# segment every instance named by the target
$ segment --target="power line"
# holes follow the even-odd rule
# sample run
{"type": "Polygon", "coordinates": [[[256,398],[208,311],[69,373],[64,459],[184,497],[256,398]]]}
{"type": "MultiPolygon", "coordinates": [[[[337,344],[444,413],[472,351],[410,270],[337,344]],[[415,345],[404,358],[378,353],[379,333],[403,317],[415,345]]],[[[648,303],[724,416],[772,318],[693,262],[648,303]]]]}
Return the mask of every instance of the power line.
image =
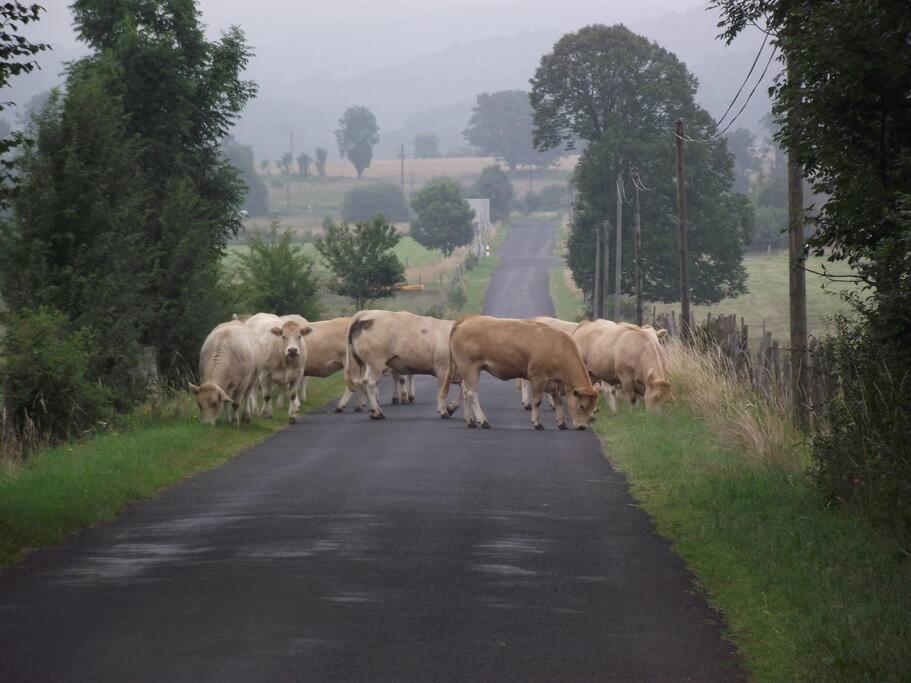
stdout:
{"type": "Polygon", "coordinates": [[[766,34],[747,74],[743,80],[734,97],[721,117],[716,122],[712,128],[715,130],[722,125],[722,121],[726,118],[740,96],[749,79],[753,73],[760,57],[768,41],[768,34],[766,34]]]}

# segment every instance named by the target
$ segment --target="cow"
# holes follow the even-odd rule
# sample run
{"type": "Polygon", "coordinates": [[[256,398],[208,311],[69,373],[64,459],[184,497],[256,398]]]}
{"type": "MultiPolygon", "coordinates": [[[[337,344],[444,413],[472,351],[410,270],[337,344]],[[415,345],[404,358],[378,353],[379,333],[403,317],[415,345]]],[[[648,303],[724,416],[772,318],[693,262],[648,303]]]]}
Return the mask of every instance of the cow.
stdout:
{"type": "Polygon", "coordinates": [[[272,418],[272,386],[274,382],[284,389],[288,402],[288,418],[291,425],[296,422],[300,406],[300,388],[308,358],[308,350],[305,337],[313,331],[312,326],[301,316],[293,315],[283,318],[270,313],[257,313],[243,323],[253,330],[259,338],[261,346],[260,376],[259,380],[263,401],[262,416],[272,418]]]}
{"type": "Polygon", "coordinates": [[[249,402],[259,376],[259,362],[262,355],[261,343],[253,330],[241,322],[231,321],[219,325],[212,330],[202,345],[199,362],[200,385],[189,383],[189,390],[195,394],[203,423],[214,425],[220,416],[223,408],[227,408],[229,421],[234,420],[239,427],[241,421],[248,422],[250,418],[249,402]]]}
{"type": "MultiPolygon", "coordinates": [[[[347,334],[352,318],[348,316],[322,321],[308,323],[313,331],[306,337],[307,349],[307,360],[300,392],[302,401],[306,400],[307,378],[312,377],[326,378],[345,368],[347,351],[347,334]]],[[[354,394],[346,388],[335,409],[337,413],[343,412],[354,394]]],[[[363,399],[359,396],[354,410],[360,412],[363,399]]]]}
{"type": "Polygon", "coordinates": [[[346,366],[346,382],[350,390],[363,389],[369,404],[371,419],[378,420],[385,418],[378,399],[377,383],[387,368],[398,375],[432,375],[437,378],[440,388],[436,412],[445,419],[457,409],[460,398],[447,405],[446,398],[450,384],[459,381],[457,377],[443,385],[449,370],[449,336],[454,322],[414,314],[404,311],[362,310],[353,317],[348,334],[348,358],[346,366]]]}
{"type": "Polygon", "coordinates": [[[414,375],[404,375],[392,372],[393,389],[393,393],[391,401],[392,404],[398,404],[415,403],[414,375]]]}
{"type": "MultiPolygon", "coordinates": [[[[490,428],[490,423],[480,406],[478,398],[479,375],[482,370],[502,380],[523,378],[529,381],[532,401],[531,421],[535,429],[544,430],[540,421],[539,408],[545,391],[567,396],[573,425],[578,429],[585,429],[597,403],[598,392],[592,385],[588,372],[571,337],[562,331],[541,322],[483,316],[471,316],[460,320],[453,326],[450,338],[450,365],[449,376],[441,386],[447,386],[450,379],[456,374],[461,376],[466,426],[490,428]]],[[[560,429],[567,429],[565,421],[558,425],[560,429]]]]}
{"type": "Polygon", "coordinates": [[[671,396],[670,385],[666,377],[664,352],[659,341],[667,335],[666,330],[656,330],[649,326],[640,327],[629,323],[616,323],[605,320],[581,322],[573,337],[587,366],[594,377],[604,384],[619,385],[623,395],[635,406],[642,399],[647,409],[654,409],[671,396]]]}
{"type": "MultiPolygon", "coordinates": [[[[534,321],[543,323],[560,330],[571,336],[578,325],[578,323],[566,321],[556,318],[548,316],[537,316],[530,319],[534,321]]],[[[522,405],[525,410],[531,410],[530,385],[525,379],[517,379],[517,388],[521,393],[521,397],[522,405]]],[[[552,394],[547,394],[548,400],[552,408],[558,412],[557,419],[558,423],[564,422],[562,415],[562,404],[558,405],[557,399],[552,394]]]]}

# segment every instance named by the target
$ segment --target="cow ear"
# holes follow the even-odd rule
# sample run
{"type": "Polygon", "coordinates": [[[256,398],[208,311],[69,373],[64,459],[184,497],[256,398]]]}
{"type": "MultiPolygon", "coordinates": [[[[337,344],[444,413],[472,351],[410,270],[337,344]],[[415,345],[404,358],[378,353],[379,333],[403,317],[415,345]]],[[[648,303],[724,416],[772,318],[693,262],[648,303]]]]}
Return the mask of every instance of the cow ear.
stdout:
{"type": "Polygon", "coordinates": [[[199,390],[199,386],[192,383],[188,383],[188,388],[191,393],[198,395],[199,390]]]}
{"type": "Polygon", "coordinates": [[[664,339],[667,335],[668,333],[666,329],[661,329],[656,331],[656,333],[659,340],[664,339]]]}
{"type": "Polygon", "coordinates": [[[270,330],[271,334],[280,337],[282,336],[282,330],[281,328],[276,326],[277,327],[272,327],[270,330]]]}
{"type": "Polygon", "coordinates": [[[301,336],[306,336],[310,334],[314,331],[314,327],[308,326],[301,329],[301,336]]]}

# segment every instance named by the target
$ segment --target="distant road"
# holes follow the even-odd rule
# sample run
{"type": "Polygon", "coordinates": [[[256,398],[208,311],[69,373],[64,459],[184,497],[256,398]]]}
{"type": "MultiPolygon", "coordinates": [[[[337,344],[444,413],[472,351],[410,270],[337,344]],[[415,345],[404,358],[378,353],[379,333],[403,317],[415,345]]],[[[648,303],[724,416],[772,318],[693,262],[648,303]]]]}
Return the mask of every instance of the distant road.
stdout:
{"type": "MultiPolygon", "coordinates": [[[[719,617],[694,590],[691,575],[628,495],[626,479],[605,461],[593,432],[557,431],[548,410],[545,433],[533,431],[513,385],[486,378],[479,397],[495,428],[468,431],[461,419],[440,420],[435,413],[432,381],[419,382],[417,405],[388,407],[386,422],[372,422],[363,414],[314,413],[214,471],[206,472],[123,514],[117,521],[80,533],[60,548],[38,552],[0,577],[0,681],[311,681],[334,680],[451,681],[743,680],[732,647],[722,639],[719,617]]],[[[555,225],[531,220],[516,223],[502,249],[502,261],[488,289],[486,311],[499,315],[525,316],[553,313],[547,287],[555,225]]]]}

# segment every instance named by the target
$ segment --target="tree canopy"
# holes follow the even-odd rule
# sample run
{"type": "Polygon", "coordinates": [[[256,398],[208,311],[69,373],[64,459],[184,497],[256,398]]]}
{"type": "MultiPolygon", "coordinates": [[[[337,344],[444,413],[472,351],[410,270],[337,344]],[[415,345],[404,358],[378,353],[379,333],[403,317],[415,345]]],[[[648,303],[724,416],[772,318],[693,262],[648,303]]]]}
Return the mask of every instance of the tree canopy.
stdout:
{"type": "Polygon", "coordinates": [[[392,221],[403,222],[409,219],[409,211],[405,198],[399,186],[391,183],[382,182],[368,184],[351,188],[345,194],[342,201],[342,220],[348,222],[368,221],[378,214],[392,221]]]}
{"type": "Polygon", "coordinates": [[[413,145],[415,158],[438,158],[442,156],[439,149],[439,139],[437,135],[430,133],[423,133],[415,136],[413,145]]]}
{"type": "Polygon", "coordinates": [[[491,93],[479,93],[468,126],[463,133],[470,144],[480,149],[482,153],[503,161],[512,171],[521,166],[532,166],[539,167],[551,165],[560,157],[561,151],[557,149],[546,151],[536,149],[533,139],[533,112],[528,93],[520,90],[511,90],[491,93]]]}
{"type": "Polygon", "coordinates": [[[508,176],[497,164],[485,167],[470,191],[472,195],[490,200],[490,221],[502,221],[508,218],[514,194],[513,186],[508,176]]]}
{"type": "Polygon", "coordinates": [[[457,248],[470,243],[474,234],[472,223],[474,212],[463,198],[458,184],[453,180],[442,178],[430,182],[416,194],[412,200],[412,207],[417,214],[411,225],[411,235],[420,244],[430,249],[439,249],[445,256],[449,256],[457,248]]]}
{"type": "Polygon", "coordinates": [[[362,177],[364,170],[369,167],[373,157],[373,148],[379,141],[379,131],[374,114],[367,108],[363,106],[352,106],[347,109],[339,121],[339,127],[335,132],[337,142],[340,155],[350,161],[356,170],[358,178],[362,177]]]}
{"type": "Polygon", "coordinates": [[[330,226],[324,238],[317,241],[315,245],[336,278],[333,287],[339,294],[352,298],[358,310],[365,308],[374,300],[395,294],[395,284],[404,279],[404,267],[393,250],[401,239],[401,234],[380,215],[368,221],[356,223],[354,228],[345,223],[330,226]]]}
{"type": "MultiPolygon", "coordinates": [[[[707,112],[695,104],[696,80],[673,54],[622,26],[592,25],[562,37],[542,60],[531,83],[536,143],[543,148],[556,147],[581,139],[588,142],[574,173],[576,203],[568,241],[568,261],[578,286],[590,293],[593,285],[595,232],[606,221],[610,221],[611,245],[615,243],[616,178],[622,176],[628,193],[632,193],[631,170],[636,166],[650,191],[643,192],[641,206],[644,297],[654,300],[674,301],[679,298],[673,122],[682,116],[692,137],[707,138],[713,122],[707,112]]],[[[693,300],[704,304],[745,292],[745,272],[742,265],[743,250],[752,226],[752,213],[748,200],[729,191],[733,181],[732,158],[721,138],[687,149],[687,197],[690,280],[693,300]]],[[[632,239],[625,239],[621,291],[633,291],[632,239]]],[[[627,227],[632,224],[631,212],[624,203],[627,227]]]]}
{"type": "Polygon", "coordinates": [[[268,192],[264,182],[256,171],[254,153],[251,146],[239,143],[231,136],[227,136],[222,143],[223,154],[238,171],[246,188],[246,192],[243,207],[249,214],[256,216],[268,214],[268,192]]]}

